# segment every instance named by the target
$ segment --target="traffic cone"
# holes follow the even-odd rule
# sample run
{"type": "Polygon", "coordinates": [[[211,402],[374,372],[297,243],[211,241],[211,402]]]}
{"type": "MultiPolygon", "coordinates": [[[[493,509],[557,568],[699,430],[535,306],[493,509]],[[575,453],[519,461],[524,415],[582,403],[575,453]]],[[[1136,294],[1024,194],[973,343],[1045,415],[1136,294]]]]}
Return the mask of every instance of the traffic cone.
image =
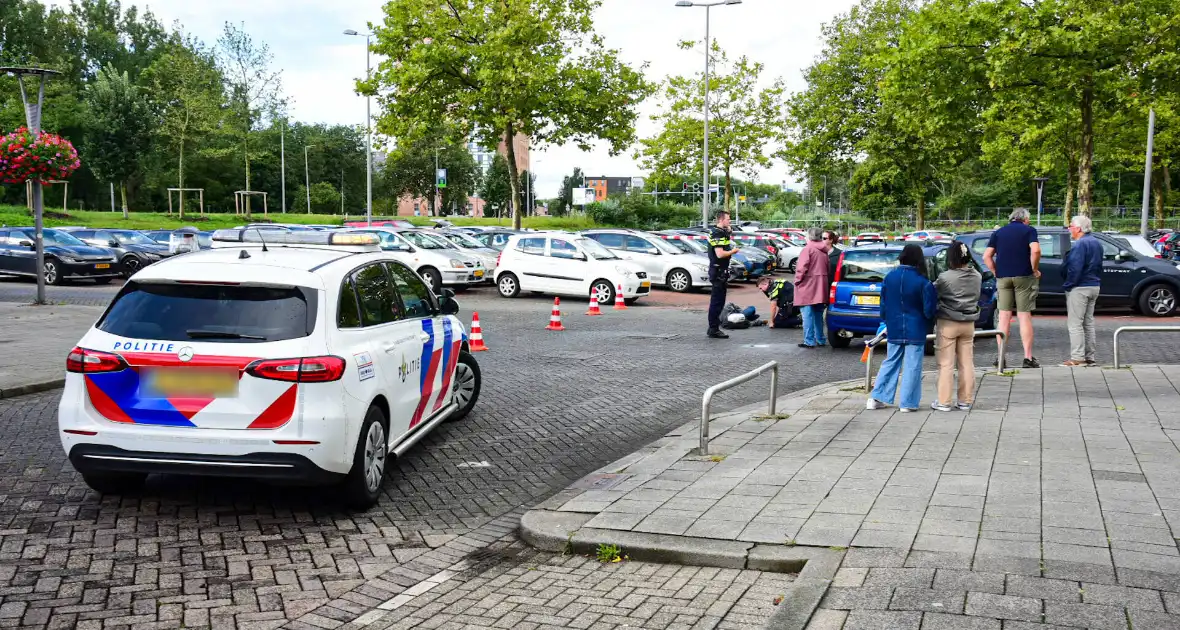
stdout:
{"type": "Polygon", "coordinates": [[[625,304],[623,293],[623,289],[620,283],[617,288],[615,299],[614,310],[625,310],[628,308],[625,304]]]}
{"type": "Polygon", "coordinates": [[[564,331],[565,328],[562,324],[560,308],[560,298],[555,297],[553,308],[549,324],[546,329],[554,331],[564,331]]]}
{"type": "Polygon", "coordinates": [[[489,348],[484,344],[478,312],[474,312],[473,315],[470,335],[469,340],[469,352],[487,351],[489,348]]]}
{"type": "Polygon", "coordinates": [[[591,316],[598,316],[602,315],[596,295],[592,292],[590,296],[589,307],[588,312],[587,310],[586,315],[591,316]]]}

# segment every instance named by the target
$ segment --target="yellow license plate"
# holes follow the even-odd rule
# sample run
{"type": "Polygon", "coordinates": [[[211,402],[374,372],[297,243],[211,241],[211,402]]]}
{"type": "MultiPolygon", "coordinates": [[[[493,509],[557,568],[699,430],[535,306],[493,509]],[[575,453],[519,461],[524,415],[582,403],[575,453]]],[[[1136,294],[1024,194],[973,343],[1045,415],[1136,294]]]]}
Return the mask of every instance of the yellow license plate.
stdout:
{"type": "Polygon", "coordinates": [[[145,374],[146,395],[157,397],[199,397],[212,398],[233,396],[237,395],[239,379],[237,370],[225,370],[194,368],[157,368],[145,374]]]}
{"type": "Polygon", "coordinates": [[[645,282],[641,282],[641,288],[650,288],[651,284],[649,281],[643,281],[645,282]]]}
{"type": "Polygon", "coordinates": [[[473,275],[477,278],[482,278],[484,274],[484,270],[475,270],[473,275]]]}
{"type": "Polygon", "coordinates": [[[103,263],[101,264],[96,264],[95,267],[97,269],[106,269],[110,268],[110,264],[103,263]]]}
{"type": "Polygon", "coordinates": [[[880,306],[880,296],[854,296],[854,304],[865,306],[880,306]]]}

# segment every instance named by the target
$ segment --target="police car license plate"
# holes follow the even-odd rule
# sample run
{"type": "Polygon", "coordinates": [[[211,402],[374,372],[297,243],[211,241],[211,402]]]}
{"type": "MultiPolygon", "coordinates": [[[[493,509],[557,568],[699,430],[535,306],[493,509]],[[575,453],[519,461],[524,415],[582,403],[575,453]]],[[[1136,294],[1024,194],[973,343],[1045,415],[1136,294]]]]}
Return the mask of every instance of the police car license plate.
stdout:
{"type": "Polygon", "coordinates": [[[105,263],[95,264],[95,269],[106,269],[110,268],[110,264],[105,263]]]}
{"type": "Polygon", "coordinates": [[[145,373],[144,394],[149,397],[192,397],[215,398],[237,396],[239,379],[237,370],[190,368],[157,368],[145,373]]]}
{"type": "Polygon", "coordinates": [[[475,270],[473,274],[475,278],[482,278],[484,274],[484,270],[475,270]]]}
{"type": "Polygon", "coordinates": [[[860,296],[853,296],[853,305],[866,306],[880,306],[880,296],[858,295],[860,296]]]}

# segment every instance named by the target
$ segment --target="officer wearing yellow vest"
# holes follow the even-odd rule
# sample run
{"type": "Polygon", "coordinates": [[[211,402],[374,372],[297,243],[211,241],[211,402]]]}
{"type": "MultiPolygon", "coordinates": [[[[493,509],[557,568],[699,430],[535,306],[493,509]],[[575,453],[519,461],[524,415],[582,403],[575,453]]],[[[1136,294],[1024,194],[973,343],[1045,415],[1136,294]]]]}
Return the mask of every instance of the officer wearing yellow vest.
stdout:
{"type": "Polygon", "coordinates": [[[711,231],[708,239],[709,275],[711,286],[710,303],[708,313],[708,328],[707,337],[721,339],[728,338],[728,335],[720,330],[720,316],[727,297],[729,259],[735,251],[731,237],[729,212],[723,210],[718,212],[714,227],[711,231]]]}

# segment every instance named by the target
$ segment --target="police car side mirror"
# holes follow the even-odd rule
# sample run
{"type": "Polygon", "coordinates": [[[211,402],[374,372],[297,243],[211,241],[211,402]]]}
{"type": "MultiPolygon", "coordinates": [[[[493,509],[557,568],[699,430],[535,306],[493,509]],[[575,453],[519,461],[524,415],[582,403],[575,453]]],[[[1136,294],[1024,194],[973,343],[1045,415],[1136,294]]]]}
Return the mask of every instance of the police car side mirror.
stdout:
{"type": "Polygon", "coordinates": [[[454,300],[455,293],[449,289],[444,289],[442,293],[439,297],[440,311],[442,315],[453,315],[459,313],[459,304],[454,300]]]}

